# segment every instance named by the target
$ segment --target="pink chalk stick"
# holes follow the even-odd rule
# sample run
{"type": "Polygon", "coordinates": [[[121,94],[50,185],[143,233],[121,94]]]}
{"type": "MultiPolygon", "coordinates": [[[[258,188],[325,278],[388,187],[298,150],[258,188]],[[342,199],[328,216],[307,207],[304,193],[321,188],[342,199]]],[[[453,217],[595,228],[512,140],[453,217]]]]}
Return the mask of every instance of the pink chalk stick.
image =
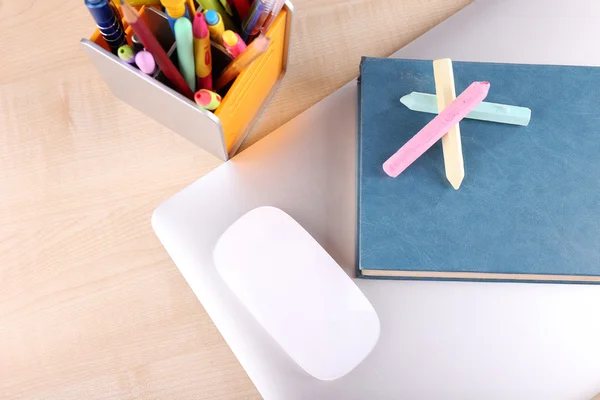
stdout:
{"type": "Polygon", "coordinates": [[[458,123],[468,114],[472,111],[484,100],[488,93],[490,86],[489,82],[474,82],[441,112],[406,143],[393,155],[383,164],[384,171],[390,176],[395,178],[446,134],[452,127],[458,123]]]}

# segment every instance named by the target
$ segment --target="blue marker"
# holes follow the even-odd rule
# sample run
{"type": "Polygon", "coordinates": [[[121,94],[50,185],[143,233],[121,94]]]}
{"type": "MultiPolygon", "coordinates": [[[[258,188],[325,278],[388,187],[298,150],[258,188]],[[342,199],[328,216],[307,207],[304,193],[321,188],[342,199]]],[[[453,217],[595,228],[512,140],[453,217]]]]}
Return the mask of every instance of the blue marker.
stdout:
{"type": "Polygon", "coordinates": [[[258,34],[263,25],[263,24],[272,11],[275,5],[275,0],[255,0],[246,18],[242,24],[242,38],[246,43],[252,37],[258,34]]]}
{"type": "Polygon", "coordinates": [[[127,44],[125,31],[121,22],[120,14],[113,4],[106,0],[83,0],[89,10],[106,42],[113,53],[117,54],[119,47],[127,44]]]}

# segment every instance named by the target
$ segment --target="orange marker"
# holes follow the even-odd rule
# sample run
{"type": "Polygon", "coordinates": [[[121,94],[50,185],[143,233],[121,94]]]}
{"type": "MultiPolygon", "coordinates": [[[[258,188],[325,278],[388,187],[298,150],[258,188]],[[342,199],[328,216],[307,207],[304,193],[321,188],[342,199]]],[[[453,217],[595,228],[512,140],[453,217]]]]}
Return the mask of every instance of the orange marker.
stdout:
{"type": "Polygon", "coordinates": [[[195,14],[193,25],[194,47],[195,63],[195,67],[197,79],[197,88],[212,90],[212,69],[211,48],[209,30],[203,13],[200,11],[195,14]]]}

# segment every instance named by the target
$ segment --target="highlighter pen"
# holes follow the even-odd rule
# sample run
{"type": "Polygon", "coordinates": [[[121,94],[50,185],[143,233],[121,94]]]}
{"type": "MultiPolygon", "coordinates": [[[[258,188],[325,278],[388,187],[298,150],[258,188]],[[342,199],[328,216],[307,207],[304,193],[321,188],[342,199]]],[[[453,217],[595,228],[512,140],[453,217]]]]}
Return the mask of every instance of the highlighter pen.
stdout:
{"type": "Polygon", "coordinates": [[[117,54],[119,48],[127,43],[125,32],[121,20],[121,16],[115,6],[107,0],[84,0],[84,2],[90,12],[98,27],[100,32],[113,54],[117,54]]]}
{"type": "Polygon", "coordinates": [[[161,4],[165,7],[165,12],[172,30],[174,33],[174,26],[177,19],[183,17],[189,18],[189,14],[186,5],[185,0],[161,0],[161,4]]]}
{"type": "Polygon", "coordinates": [[[195,68],[197,80],[197,88],[212,90],[212,70],[211,47],[209,32],[207,24],[204,15],[201,11],[198,11],[194,17],[193,26],[193,37],[195,60],[195,68]]]}
{"type": "Polygon", "coordinates": [[[183,17],[176,20],[174,27],[174,29],[177,46],[177,55],[179,63],[179,69],[192,91],[196,91],[196,80],[195,71],[194,52],[193,45],[192,24],[187,18],[183,17]]]}
{"type": "Polygon", "coordinates": [[[199,108],[211,111],[214,111],[220,105],[221,101],[221,96],[214,92],[206,89],[201,89],[195,94],[194,99],[199,108]]]}
{"type": "Polygon", "coordinates": [[[225,31],[223,21],[220,15],[214,10],[208,10],[204,12],[204,13],[210,34],[211,39],[218,44],[222,44],[222,36],[225,31]]]}
{"type": "Polygon", "coordinates": [[[156,68],[156,63],[153,56],[150,52],[144,50],[139,52],[135,56],[135,62],[140,70],[146,74],[151,76],[155,72],[156,68]]]}
{"type": "Polygon", "coordinates": [[[219,0],[198,0],[199,5],[201,6],[204,11],[209,10],[214,10],[220,14],[223,20],[224,25],[226,29],[237,31],[237,27],[231,18],[226,12],[219,0]]]}
{"type": "Polygon", "coordinates": [[[239,56],[247,47],[243,40],[241,39],[239,35],[232,31],[229,30],[224,32],[222,36],[222,40],[223,44],[226,49],[234,58],[239,56]]]}
{"type": "Polygon", "coordinates": [[[135,52],[131,46],[127,45],[124,45],[118,48],[118,57],[125,62],[131,65],[135,64],[134,58],[135,56],[135,52]]]}
{"type": "Polygon", "coordinates": [[[252,37],[259,33],[261,27],[272,11],[275,5],[275,0],[255,0],[246,18],[242,24],[242,31],[241,35],[244,41],[248,41],[252,37]]]}

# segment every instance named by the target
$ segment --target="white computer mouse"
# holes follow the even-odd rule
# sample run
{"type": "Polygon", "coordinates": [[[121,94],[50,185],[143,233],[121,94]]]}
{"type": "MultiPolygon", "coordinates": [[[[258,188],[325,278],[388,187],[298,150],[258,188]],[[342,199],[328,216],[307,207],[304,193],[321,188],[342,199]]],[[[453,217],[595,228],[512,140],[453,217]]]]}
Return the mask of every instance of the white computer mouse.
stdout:
{"type": "Polygon", "coordinates": [[[332,380],[342,377],[358,366],[373,349],[379,337],[380,325],[378,317],[373,307],[361,291],[334,260],[301,225],[282,210],[272,207],[260,207],[249,212],[233,223],[219,239],[214,250],[214,262],[219,274],[248,310],[272,337],[302,369],[314,377],[323,380],[332,380]]]}

